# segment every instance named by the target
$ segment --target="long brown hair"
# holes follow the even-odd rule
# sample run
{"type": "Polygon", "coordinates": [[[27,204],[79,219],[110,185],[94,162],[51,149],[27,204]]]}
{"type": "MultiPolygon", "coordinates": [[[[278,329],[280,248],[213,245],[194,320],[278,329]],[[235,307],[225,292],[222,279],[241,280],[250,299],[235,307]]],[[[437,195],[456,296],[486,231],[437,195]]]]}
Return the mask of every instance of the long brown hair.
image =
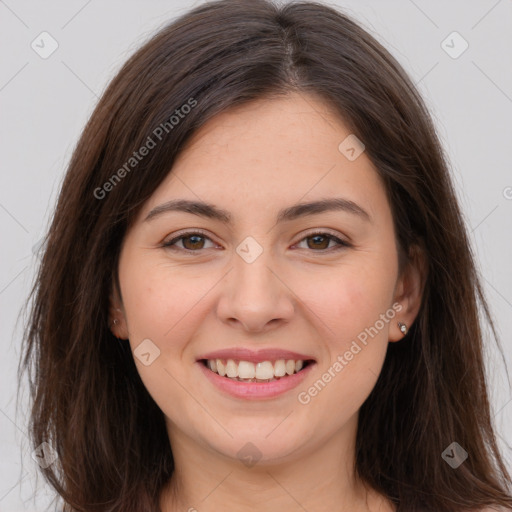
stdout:
{"type": "Polygon", "coordinates": [[[397,504],[400,511],[463,511],[493,505],[512,506],[510,477],[498,450],[492,424],[484,369],[479,307],[491,327],[493,322],[479,281],[465,227],[443,153],[428,110],[408,76],[387,50],[347,15],[319,3],[301,2],[278,6],[264,0],[224,0],[203,4],[166,26],[131,57],[107,88],[88,122],[72,156],[44,244],[44,254],[28,301],[31,307],[18,374],[28,373],[32,405],[29,430],[34,448],[47,441],[59,455],[57,461],[41,471],[65,502],[65,511],[158,511],[160,492],[173,474],[174,463],[163,414],[146,390],[138,374],[128,343],[118,342],[109,329],[109,295],[116,284],[118,259],[123,238],[141,207],[168,174],[176,157],[199,127],[218,113],[253,100],[278,97],[293,92],[323,98],[366,146],[366,153],[385,182],[401,250],[410,259],[419,246],[426,256],[427,272],[422,305],[417,318],[403,342],[390,344],[379,380],[361,408],[356,449],[356,471],[362,480],[397,504]],[[467,451],[469,457],[455,470],[440,455],[454,441],[467,451]],[[133,156],[143,146],[150,146],[149,138],[155,143],[141,159],[133,156]]]}

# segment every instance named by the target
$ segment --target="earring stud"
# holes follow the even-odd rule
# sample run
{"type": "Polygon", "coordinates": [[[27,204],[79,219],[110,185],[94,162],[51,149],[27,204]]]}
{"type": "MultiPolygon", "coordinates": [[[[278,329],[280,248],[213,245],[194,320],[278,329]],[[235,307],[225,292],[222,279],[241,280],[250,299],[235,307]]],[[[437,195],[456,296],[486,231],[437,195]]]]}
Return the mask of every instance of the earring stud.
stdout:
{"type": "Polygon", "coordinates": [[[404,323],[400,322],[398,322],[398,324],[400,331],[404,334],[408,333],[407,332],[407,327],[404,323]]]}

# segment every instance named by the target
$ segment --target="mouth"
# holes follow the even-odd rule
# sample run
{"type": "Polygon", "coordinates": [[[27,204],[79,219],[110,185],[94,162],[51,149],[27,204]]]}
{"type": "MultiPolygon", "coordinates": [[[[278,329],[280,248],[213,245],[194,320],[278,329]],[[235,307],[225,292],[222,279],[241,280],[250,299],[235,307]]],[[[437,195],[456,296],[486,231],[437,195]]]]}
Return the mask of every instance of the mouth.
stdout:
{"type": "Polygon", "coordinates": [[[256,351],[243,347],[235,347],[215,351],[200,355],[195,361],[201,372],[210,384],[224,395],[243,400],[271,400],[288,393],[305,381],[318,363],[312,356],[278,348],[267,348],[256,351]]]}
{"type": "Polygon", "coordinates": [[[237,382],[250,383],[268,383],[286,379],[302,372],[316,361],[312,359],[285,359],[267,360],[256,362],[239,359],[230,359],[214,358],[212,359],[201,359],[197,361],[211,372],[226,379],[237,382]]]}

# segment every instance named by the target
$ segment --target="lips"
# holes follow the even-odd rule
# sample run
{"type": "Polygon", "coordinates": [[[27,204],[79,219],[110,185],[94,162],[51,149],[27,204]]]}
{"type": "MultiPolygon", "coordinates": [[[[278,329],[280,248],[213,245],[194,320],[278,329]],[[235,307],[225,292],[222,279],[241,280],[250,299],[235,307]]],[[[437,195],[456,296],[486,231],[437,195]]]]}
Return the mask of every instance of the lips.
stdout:
{"type": "Polygon", "coordinates": [[[257,351],[241,348],[221,350],[204,354],[196,360],[201,371],[210,382],[221,391],[237,398],[250,399],[268,399],[273,398],[294,388],[305,378],[317,361],[309,355],[278,349],[265,349],[257,351]]]}
{"type": "Polygon", "coordinates": [[[315,359],[310,355],[279,349],[263,349],[258,351],[254,351],[243,348],[234,348],[232,349],[225,349],[203,354],[197,358],[197,361],[204,360],[212,360],[217,359],[226,360],[230,359],[247,361],[254,363],[260,363],[265,361],[290,360],[315,361],[315,359]]]}

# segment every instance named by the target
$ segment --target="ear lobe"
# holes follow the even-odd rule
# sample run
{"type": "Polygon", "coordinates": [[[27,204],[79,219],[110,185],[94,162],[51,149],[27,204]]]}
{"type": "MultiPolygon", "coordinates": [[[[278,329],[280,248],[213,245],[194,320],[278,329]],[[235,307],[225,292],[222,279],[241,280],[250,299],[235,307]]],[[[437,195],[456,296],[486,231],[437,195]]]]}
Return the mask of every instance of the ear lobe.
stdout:
{"type": "Polygon", "coordinates": [[[427,265],[427,261],[424,250],[417,245],[410,246],[407,262],[401,276],[399,278],[396,287],[394,300],[400,304],[402,308],[397,314],[394,321],[391,325],[389,335],[389,342],[400,341],[411,327],[417,316],[422,303],[423,293],[428,271],[427,265]],[[401,326],[405,324],[405,329],[401,326]]]}
{"type": "Polygon", "coordinates": [[[112,283],[111,292],[109,298],[109,327],[114,336],[119,339],[128,339],[128,331],[122,301],[115,282],[112,283]]]}

